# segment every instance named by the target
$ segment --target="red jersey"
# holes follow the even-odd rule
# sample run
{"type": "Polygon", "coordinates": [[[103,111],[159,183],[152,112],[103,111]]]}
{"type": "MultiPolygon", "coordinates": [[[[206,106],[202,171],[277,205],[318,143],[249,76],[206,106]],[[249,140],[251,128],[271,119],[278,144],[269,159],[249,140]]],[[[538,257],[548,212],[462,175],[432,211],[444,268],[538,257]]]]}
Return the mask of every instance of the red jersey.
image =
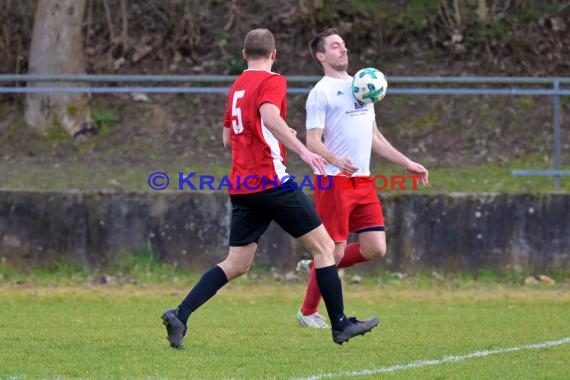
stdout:
{"type": "Polygon", "coordinates": [[[224,128],[230,128],[232,155],[232,166],[229,181],[228,194],[242,194],[253,193],[273,188],[280,184],[281,180],[288,177],[285,166],[286,160],[284,148],[270,131],[264,126],[259,110],[262,104],[268,102],[278,107],[282,118],[286,117],[286,80],[284,76],[263,70],[245,70],[235,81],[231,87],[228,96],[228,102],[224,120],[224,128]]]}

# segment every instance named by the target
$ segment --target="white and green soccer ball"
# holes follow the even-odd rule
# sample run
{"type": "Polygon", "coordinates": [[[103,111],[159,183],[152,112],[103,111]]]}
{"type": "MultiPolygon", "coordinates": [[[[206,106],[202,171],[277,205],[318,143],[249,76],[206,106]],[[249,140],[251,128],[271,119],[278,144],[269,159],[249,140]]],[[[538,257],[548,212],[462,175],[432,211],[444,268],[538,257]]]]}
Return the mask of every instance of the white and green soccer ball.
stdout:
{"type": "Polygon", "coordinates": [[[364,68],[360,70],[354,75],[352,84],[353,94],[358,101],[362,103],[373,103],[378,102],[385,97],[388,84],[383,73],[377,69],[368,67],[370,68],[364,68]]]}

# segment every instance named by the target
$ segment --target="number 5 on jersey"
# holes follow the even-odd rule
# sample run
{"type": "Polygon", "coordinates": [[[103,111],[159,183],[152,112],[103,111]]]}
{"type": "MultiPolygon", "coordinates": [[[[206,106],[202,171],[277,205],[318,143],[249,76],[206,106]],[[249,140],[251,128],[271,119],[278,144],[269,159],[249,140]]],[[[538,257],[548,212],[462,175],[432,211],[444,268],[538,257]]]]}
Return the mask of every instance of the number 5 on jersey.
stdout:
{"type": "Polygon", "coordinates": [[[239,91],[235,91],[233,95],[232,106],[232,127],[235,134],[241,134],[244,129],[242,116],[241,109],[237,105],[238,100],[245,96],[245,90],[241,90],[239,91]]]}

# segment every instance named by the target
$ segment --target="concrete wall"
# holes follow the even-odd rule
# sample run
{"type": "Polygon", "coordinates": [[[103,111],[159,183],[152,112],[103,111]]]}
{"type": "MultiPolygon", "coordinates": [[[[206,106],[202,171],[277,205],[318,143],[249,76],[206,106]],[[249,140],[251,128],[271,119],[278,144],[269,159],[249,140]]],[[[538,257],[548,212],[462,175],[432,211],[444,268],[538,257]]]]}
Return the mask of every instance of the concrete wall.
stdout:
{"type": "MultiPolygon", "coordinates": [[[[0,191],[0,258],[16,265],[33,266],[61,261],[67,261],[87,267],[101,266],[117,260],[123,255],[151,248],[161,261],[200,271],[224,258],[227,252],[227,241],[231,208],[227,195],[223,193],[173,192],[150,193],[9,191],[0,191]]],[[[411,273],[433,268],[443,271],[517,268],[533,272],[548,272],[560,269],[570,271],[570,194],[476,194],[422,195],[418,194],[392,195],[381,194],[386,219],[388,239],[388,256],[384,261],[363,267],[368,270],[381,269],[411,273]]],[[[256,262],[282,270],[291,270],[298,259],[309,255],[276,226],[272,225],[261,240],[256,262]]]]}

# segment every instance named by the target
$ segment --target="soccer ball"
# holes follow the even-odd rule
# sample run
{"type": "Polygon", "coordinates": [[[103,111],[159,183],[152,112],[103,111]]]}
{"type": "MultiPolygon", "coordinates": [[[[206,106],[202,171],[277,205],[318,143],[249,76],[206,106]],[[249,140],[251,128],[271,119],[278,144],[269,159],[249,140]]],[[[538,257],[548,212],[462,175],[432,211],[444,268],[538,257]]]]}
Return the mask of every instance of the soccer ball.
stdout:
{"type": "Polygon", "coordinates": [[[388,84],[382,72],[374,68],[363,68],[354,75],[352,84],[353,94],[358,101],[362,103],[374,103],[383,99],[386,94],[388,84]]]}

